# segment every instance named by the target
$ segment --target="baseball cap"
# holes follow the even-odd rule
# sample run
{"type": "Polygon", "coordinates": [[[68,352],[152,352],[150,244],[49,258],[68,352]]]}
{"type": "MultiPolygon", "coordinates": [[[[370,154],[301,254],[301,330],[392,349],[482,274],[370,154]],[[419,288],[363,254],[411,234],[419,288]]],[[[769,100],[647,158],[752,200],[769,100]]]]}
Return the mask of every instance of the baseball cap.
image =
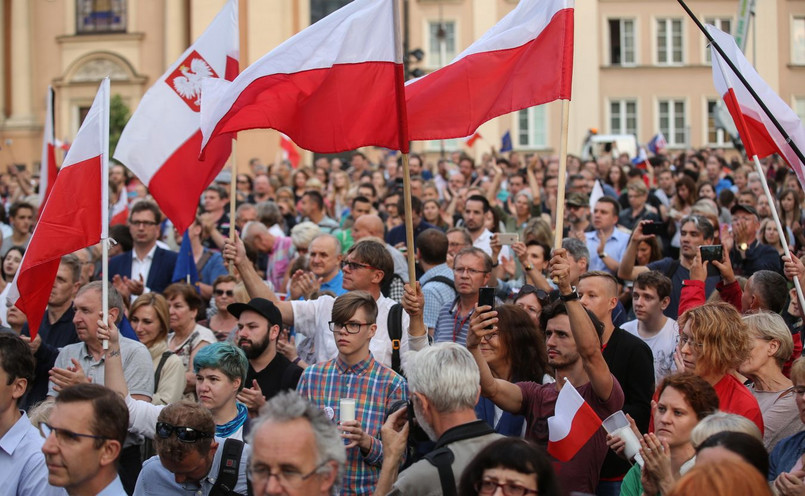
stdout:
{"type": "Polygon", "coordinates": [[[256,312],[267,319],[271,325],[278,325],[282,328],[282,316],[280,311],[273,302],[263,298],[253,298],[247,303],[233,303],[227,306],[227,311],[239,319],[241,313],[248,310],[256,312]]]}
{"type": "Polygon", "coordinates": [[[752,206],[748,204],[743,204],[737,203],[733,205],[730,211],[731,214],[735,214],[738,211],[743,211],[751,214],[759,218],[759,215],[756,209],[752,206]]]}
{"type": "Polygon", "coordinates": [[[573,206],[589,206],[589,199],[586,194],[575,192],[571,192],[566,197],[565,204],[573,206]]]}

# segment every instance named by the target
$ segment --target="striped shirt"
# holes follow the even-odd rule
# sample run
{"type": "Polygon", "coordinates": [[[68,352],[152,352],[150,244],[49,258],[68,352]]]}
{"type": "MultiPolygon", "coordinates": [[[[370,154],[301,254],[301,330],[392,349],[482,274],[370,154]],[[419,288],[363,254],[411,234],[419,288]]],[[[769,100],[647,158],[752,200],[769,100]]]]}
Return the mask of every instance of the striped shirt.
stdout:
{"type": "Polygon", "coordinates": [[[452,301],[442,306],[439,312],[434,333],[434,342],[455,342],[465,346],[469,327],[469,321],[474,309],[464,316],[460,316],[458,312],[459,296],[452,301]]]}
{"type": "Polygon", "coordinates": [[[371,494],[376,486],[382,462],[382,446],[380,438],[380,430],[392,404],[396,401],[408,399],[407,385],[404,379],[390,369],[377,362],[370,354],[368,358],[350,367],[338,357],[332,360],[305,368],[296,391],[317,406],[323,409],[330,419],[337,423],[340,416],[340,399],[345,398],[355,399],[355,418],[359,421],[363,431],[372,437],[371,448],[365,456],[357,446],[347,450],[347,459],[341,494],[371,494]]]}
{"type": "Polygon", "coordinates": [[[451,280],[454,280],[454,275],[452,270],[445,264],[441,264],[431,268],[422,275],[420,279],[425,302],[423,311],[425,324],[427,328],[435,328],[436,324],[441,308],[455,299],[456,295],[456,291],[451,287],[443,282],[435,281],[430,284],[426,283],[434,277],[439,276],[446,277],[451,280]]]}

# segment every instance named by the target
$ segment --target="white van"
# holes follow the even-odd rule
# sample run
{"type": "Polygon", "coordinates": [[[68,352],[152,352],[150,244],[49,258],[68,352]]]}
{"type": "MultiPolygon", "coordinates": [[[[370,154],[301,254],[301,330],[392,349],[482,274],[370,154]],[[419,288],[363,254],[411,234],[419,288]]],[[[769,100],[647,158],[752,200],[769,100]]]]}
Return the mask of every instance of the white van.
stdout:
{"type": "Polygon", "coordinates": [[[581,156],[582,161],[588,160],[594,157],[598,157],[611,154],[612,158],[617,158],[620,154],[625,153],[631,158],[637,157],[637,140],[633,135],[617,134],[607,134],[605,135],[591,135],[585,142],[582,149],[581,156]]]}

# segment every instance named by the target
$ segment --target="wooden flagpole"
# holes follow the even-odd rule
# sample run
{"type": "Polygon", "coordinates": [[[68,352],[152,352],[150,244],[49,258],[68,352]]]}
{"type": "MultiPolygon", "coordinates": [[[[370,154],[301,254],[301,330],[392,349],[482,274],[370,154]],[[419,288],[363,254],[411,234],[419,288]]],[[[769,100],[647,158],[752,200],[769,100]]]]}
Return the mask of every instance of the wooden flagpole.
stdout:
{"type": "MultiPolygon", "coordinates": [[[[102,176],[101,213],[102,223],[101,236],[102,260],[102,319],[104,323],[108,323],[109,309],[109,277],[108,273],[109,249],[109,137],[110,109],[110,80],[106,76],[101,85],[101,89],[105,93],[102,108],[101,142],[102,146],[102,176]]],[[[102,340],[102,350],[108,350],[109,344],[108,340],[102,340]]],[[[125,194],[125,190],[120,194],[125,194]]]]}
{"type": "Polygon", "coordinates": [[[569,124],[569,106],[570,100],[562,100],[562,132],[560,142],[560,156],[558,176],[558,183],[556,215],[554,238],[554,249],[561,248],[563,237],[563,223],[565,204],[565,194],[567,166],[567,148],[569,124]]]}
{"type": "MultiPolygon", "coordinates": [[[[231,166],[230,196],[229,207],[230,216],[229,239],[234,243],[235,237],[236,205],[237,201],[237,177],[238,173],[237,156],[237,135],[232,139],[231,166]]],[[[247,35],[247,27],[248,23],[247,10],[248,0],[238,0],[238,7],[239,55],[238,53],[239,65],[239,72],[241,72],[248,66],[247,35]]],[[[234,264],[229,264],[228,268],[230,275],[234,275],[234,264]]]]}

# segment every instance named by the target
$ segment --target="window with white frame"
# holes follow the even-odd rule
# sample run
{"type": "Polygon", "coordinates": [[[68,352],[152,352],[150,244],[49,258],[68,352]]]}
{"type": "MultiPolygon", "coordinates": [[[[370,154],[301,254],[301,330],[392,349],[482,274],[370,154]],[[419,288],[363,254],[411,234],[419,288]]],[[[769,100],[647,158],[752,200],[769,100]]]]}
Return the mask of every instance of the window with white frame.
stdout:
{"type": "Polygon", "coordinates": [[[798,117],[805,123],[805,96],[800,97],[794,97],[794,109],[798,117]]]}
{"type": "MultiPolygon", "coordinates": [[[[705,23],[710,24],[714,26],[720,30],[728,34],[733,34],[732,29],[733,23],[732,18],[705,18],[705,23]]],[[[706,39],[705,37],[705,59],[708,64],[711,63],[711,51],[706,39]]]]}
{"type": "Polygon", "coordinates": [[[712,99],[707,99],[707,143],[711,146],[718,147],[731,146],[730,138],[727,132],[723,129],[718,127],[715,113],[720,100],[712,99]]]}
{"type": "Polygon", "coordinates": [[[791,62],[794,64],[805,64],[805,17],[796,17],[792,20],[791,39],[792,44],[791,47],[791,62]]]}
{"type": "Polygon", "coordinates": [[[521,110],[517,114],[517,139],[514,147],[535,149],[540,148],[547,148],[548,144],[547,127],[547,113],[545,104],[521,110]]]}
{"type": "Polygon", "coordinates": [[[633,65],[636,63],[635,40],[635,23],[634,19],[609,19],[610,64],[623,66],[628,65],[633,65]]]}
{"type": "Polygon", "coordinates": [[[665,136],[669,146],[683,146],[687,145],[686,118],[686,102],[682,99],[667,99],[658,101],[658,126],[660,131],[665,136]]]}
{"type": "Polygon", "coordinates": [[[682,19],[678,18],[657,18],[656,35],[657,50],[656,55],[657,63],[665,65],[679,64],[683,63],[683,24],[682,19]]]}
{"type": "Polygon", "coordinates": [[[460,151],[462,148],[461,140],[457,139],[447,139],[443,140],[433,140],[425,141],[425,150],[429,152],[437,152],[446,151],[444,152],[460,151]]]}
{"type": "Polygon", "coordinates": [[[428,21],[428,49],[425,62],[428,67],[434,69],[439,68],[446,65],[454,59],[456,55],[456,27],[454,21],[436,20],[428,21]]]}
{"type": "Polygon", "coordinates": [[[610,133],[615,134],[620,134],[637,135],[637,101],[633,99],[620,99],[616,100],[610,100],[609,107],[609,122],[610,133]]]}

